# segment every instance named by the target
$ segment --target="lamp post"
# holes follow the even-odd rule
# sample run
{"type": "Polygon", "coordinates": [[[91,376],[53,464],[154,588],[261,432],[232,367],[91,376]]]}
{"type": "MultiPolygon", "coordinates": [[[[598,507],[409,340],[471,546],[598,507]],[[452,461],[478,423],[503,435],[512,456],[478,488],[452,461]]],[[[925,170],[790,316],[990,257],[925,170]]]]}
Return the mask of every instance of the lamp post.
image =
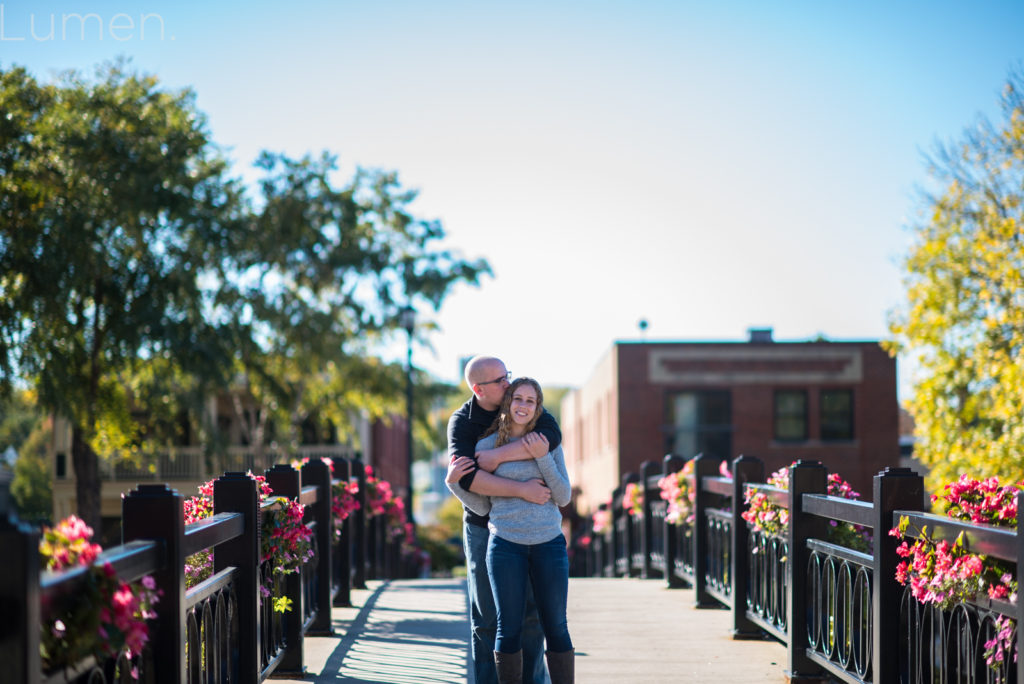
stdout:
{"type": "Polygon", "coordinates": [[[406,400],[406,412],[407,424],[406,428],[407,448],[407,475],[406,508],[407,518],[410,523],[415,524],[413,513],[413,481],[412,476],[413,454],[413,434],[412,430],[413,418],[413,383],[412,350],[413,334],[416,321],[416,311],[411,305],[407,305],[400,311],[400,325],[407,331],[406,400]]]}

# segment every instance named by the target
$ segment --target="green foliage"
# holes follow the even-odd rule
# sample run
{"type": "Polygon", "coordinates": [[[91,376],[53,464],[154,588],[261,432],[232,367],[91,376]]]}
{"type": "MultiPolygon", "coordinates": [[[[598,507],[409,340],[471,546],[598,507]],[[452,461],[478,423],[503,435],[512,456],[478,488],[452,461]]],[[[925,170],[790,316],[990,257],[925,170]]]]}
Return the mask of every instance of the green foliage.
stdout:
{"type": "Polygon", "coordinates": [[[986,121],[967,131],[960,142],[940,148],[929,169],[941,192],[927,199],[924,217],[906,262],[907,305],[893,316],[889,327],[896,338],[890,350],[912,353],[921,368],[910,406],[917,427],[915,455],[931,469],[928,486],[934,490],[965,472],[981,478],[996,476],[1008,482],[1024,478],[1024,418],[1024,174],[1024,73],[1011,74],[1001,99],[1002,119],[994,125],[986,121]]]}
{"type": "Polygon", "coordinates": [[[432,573],[449,574],[453,568],[463,563],[463,557],[461,537],[453,537],[447,534],[447,530],[439,525],[419,525],[417,529],[418,546],[430,554],[432,573]]]}
{"type": "Polygon", "coordinates": [[[462,529],[463,505],[453,496],[449,496],[438,510],[438,522],[433,525],[421,525],[417,527],[417,535],[420,546],[431,555],[432,571],[446,574],[465,562],[462,544],[462,529]]]}
{"type": "Polygon", "coordinates": [[[0,396],[0,453],[12,446],[17,452],[41,419],[41,414],[37,408],[32,393],[27,391],[22,391],[14,393],[7,397],[0,396]]]}
{"type": "Polygon", "coordinates": [[[464,508],[460,501],[455,496],[449,496],[444,502],[438,511],[438,525],[444,529],[449,537],[457,537],[461,538],[463,522],[464,508]]]}
{"type": "Polygon", "coordinates": [[[490,269],[484,261],[467,262],[436,245],[445,235],[439,223],[415,218],[409,208],[416,194],[402,188],[395,173],[361,170],[348,182],[337,186],[332,177],[337,163],[331,155],[293,159],[280,154],[263,153],[256,165],[261,169],[259,209],[237,237],[237,246],[218,274],[221,285],[213,314],[231,328],[239,353],[239,371],[245,376],[247,391],[289,439],[294,440],[298,426],[313,414],[345,430],[355,410],[377,417],[404,412],[405,370],[398,364],[382,364],[373,352],[381,345],[405,334],[399,325],[399,312],[408,302],[437,309],[456,282],[475,282],[490,269]]]}
{"type": "Polygon", "coordinates": [[[21,519],[33,521],[49,521],[52,516],[52,482],[48,452],[48,447],[52,437],[52,431],[46,422],[39,421],[19,450],[17,459],[14,465],[14,476],[11,486],[11,493],[21,519]]]}
{"type": "MultiPolygon", "coordinates": [[[[40,84],[22,68],[0,69],[0,250],[0,397],[12,393],[16,377],[33,385],[42,409],[68,417],[74,427],[73,456],[81,517],[96,527],[99,521],[97,455],[138,458],[143,446],[177,441],[184,424],[195,425],[206,444],[216,443],[215,426],[202,425],[204,399],[216,393],[231,392],[251,444],[260,449],[270,434],[286,449],[299,443],[302,425],[312,419],[347,432],[353,415],[383,416],[404,411],[405,369],[379,360],[378,350],[403,333],[397,314],[406,305],[437,309],[457,282],[475,283],[490,270],[485,260],[468,261],[439,245],[445,234],[438,222],[416,218],[409,209],[416,193],[402,188],[395,173],[361,170],[348,183],[336,184],[333,156],[293,158],[264,152],[256,165],[263,171],[253,198],[231,177],[190,91],[166,91],[155,77],[131,73],[123,62],[100,68],[91,80],[71,72],[54,84],[40,84]]],[[[425,416],[431,389],[419,389],[418,415],[425,416]]],[[[423,325],[415,332],[422,342],[432,327],[423,325]]]]}
{"type": "Polygon", "coordinates": [[[550,412],[556,420],[560,423],[560,411],[562,399],[572,388],[551,386],[543,388],[544,396],[544,408],[550,412]]]}
{"type": "Polygon", "coordinates": [[[232,186],[224,179],[224,162],[215,154],[191,93],[163,91],[154,77],[132,74],[120,63],[100,68],[91,81],[69,72],[55,85],[40,86],[20,68],[0,73],[0,111],[12,111],[0,140],[0,195],[5,197],[0,213],[0,367],[33,381],[41,407],[68,417],[76,429],[75,463],[80,511],[87,522],[97,527],[100,516],[94,452],[109,453],[129,445],[136,437],[127,392],[117,378],[143,359],[164,359],[196,372],[210,372],[227,351],[206,321],[198,275],[216,259],[215,246],[224,243],[236,217],[232,186]]]}

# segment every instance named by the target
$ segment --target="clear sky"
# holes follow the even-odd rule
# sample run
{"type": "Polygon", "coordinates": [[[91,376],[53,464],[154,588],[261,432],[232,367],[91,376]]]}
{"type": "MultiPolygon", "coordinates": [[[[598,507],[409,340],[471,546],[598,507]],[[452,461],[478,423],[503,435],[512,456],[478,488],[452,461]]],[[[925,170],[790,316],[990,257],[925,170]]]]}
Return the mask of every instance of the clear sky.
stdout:
{"type": "Polygon", "coordinates": [[[430,348],[416,347],[415,363],[442,378],[455,381],[459,357],[485,351],[501,355],[515,374],[530,374],[545,384],[581,385],[616,339],[640,339],[638,320],[648,320],[647,340],[744,340],[749,327],[774,327],[775,339],[877,339],[887,336],[887,316],[902,300],[901,263],[920,204],[917,190],[927,179],[923,155],[939,140],[953,140],[982,113],[993,117],[1005,76],[1024,61],[1024,1],[837,2],[469,1],[197,2],[42,2],[0,2],[0,65],[21,64],[43,79],[64,68],[86,69],[122,54],[172,88],[191,87],[214,135],[247,179],[258,150],[339,154],[342,179],[358,166],[397,170],[404,185],[420,190],[416,215],[443,221],[448,245],[469,258],[487,257],[495,272],[480,288],[458,287],[440,312],[425,313],[441,327],[430,348]]]}

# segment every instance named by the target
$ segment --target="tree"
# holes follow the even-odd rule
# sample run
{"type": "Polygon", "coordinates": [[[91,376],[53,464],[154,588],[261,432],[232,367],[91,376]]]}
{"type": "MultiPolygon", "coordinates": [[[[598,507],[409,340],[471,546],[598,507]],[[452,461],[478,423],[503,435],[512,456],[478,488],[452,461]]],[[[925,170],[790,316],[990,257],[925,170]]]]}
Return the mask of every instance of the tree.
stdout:
{"type": "Polygon", "coordinates": [[[417,193],[402,188],[396,173],[359,170],[349,182],[338,185],[333,179],[337,160],[329,154],[298,159],[264,152],[256,164],[263,171],[254,213],[229,260],[222,262],[214,316],[232,330],[242,382],[233,389],[238,416],[248,428],[250,444],[262,449],[270,422],[284,447],[298,444],[303,423],[313,415],[344,430],[356,411],[378,418],[403,411],[404,372],[400,365],[381,363],[375,351],[388,340],[403,335],[397,314],[407,303],[438,310],[454,283],[475,283],[490,270],[485,260],[468,261],[437,245],[445,236],[440,223],[416,218],[409,209],[417,193]],[[243,397],[254,397],[260,410],[245,414],[243,397]]]}
{"type": "Polygon", "coordinates": [[[907,305],[891,318],[890,329],[896,338],[891,350],[912,353],[920,368],[909,408],[916,422],[915,455],[931,469],[928,485],[934,489],[964,472],[1014,481],[1024,478],[1024,348],[1024,146],[1024,73],[1010,75],[1001,99],[1002,118],[997,125],[983,120],[957,143],[940,147],[930,162],[930,174],[940,190],[925,199],[925,213],[906,261],[907,305]]]}
{"type": "MultiPolygon", "coordinates": [[[[264,173],[254,200],[228,174],[189,91],[165,92],[154,77],[130,74],[122,63],[100,69],[92,82],[70,73],[55,85],[41,85],[20,68],[0,72],[0,214],[0,395],[11,393],[16,375],[33,384],[41,409],[67,417],[73,424],[72,453],[79,515],[95,528],[99,525],[99,456],[137,454],[143,439],[168,439],[182,415],[200,416],[203,398],[216,391],[232,391],[251,444],[260,449],[271,431],[288,447],[298,443],[302,425],[314,416],[343,428],[355,410],[381,416],[399,407],[404,385],[402,367],[379,360],[379,347],[400,331],[397,313],[405,304],[438,308],[456,282],[476,283],[490,269],[485,260],[467,261],[437,244],[445,235],[440,223],[416,218],[408,209],[416,193],[402,188],[395,173],[360,170],[352,181],[339,187],[331,180],[336,164],[330,155],[296,160],[266,152],[257,163],[264,173]],[[145,426],[133,413],[149,414],[145,426]]],[[[214,426],[201,426],[207,444],[215,441],[214,426]]]]}
{"type": "Polygon", "coordinates": [[[97,451],[109,451],[129,443],[134,435],[127,394],[117,376],[142,360],[166,358],[188,369],[226,365],[216,331],[206,324],[198,277],[230,236],[237,194],[224,177],[225,163],[216,155],[190,92],[161,91],[155,78],[129,74],[121,63],[99,69],[96,80],[88,81],[71,72],[58,85],[40,86],[22,68],[0,72],[0,111],[7,112],[0,137],[0,360],[7,389],[15,372],[33,380],[41,407],[69,418],[73,425],[72,457],[77,483],[78,513],[98,530],[100,506],[97,451]]]}

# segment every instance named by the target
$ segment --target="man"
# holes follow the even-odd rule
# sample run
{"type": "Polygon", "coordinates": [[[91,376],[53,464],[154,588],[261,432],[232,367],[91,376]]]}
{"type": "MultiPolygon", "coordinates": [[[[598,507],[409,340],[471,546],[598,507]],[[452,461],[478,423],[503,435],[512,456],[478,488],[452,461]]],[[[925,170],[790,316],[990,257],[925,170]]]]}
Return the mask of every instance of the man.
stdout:
{"type": "MultiPolygon", "coordinates": [[[[476,356],[466,364],[465,379],[473,394],[465,404],[453,413],[448,424],[448,450],[452,463],[458,457],[467,456],[477,460],[478,468],[458,481],[462,488],[481,495],[516,497],[539,504],[547,503],[551,493],[541,481],[518,482],[492,474],[500,463],[538,457],[560,445],[561,435],[556,419],[544,410],[535,429],[545,440],[519,440],[488,451],[476,452],[476,443],[494,420],[510,379],[510,374],[501,360],[491,356],[476,356]]],[[[465,508],[464,513],[464,546],[467,562],[473,663],[477,684],[496,684],[497,677],[493,654],[497,627],[497,616],[486,568],[486,553],[489,535],[486,516],[480,516],[465,508]]],[[[542,684],[548,680],[544,660],[544,638],[531,590],[527,598],[527,606],[523,629],[523,660],[524,684],[542,684]]]]}

